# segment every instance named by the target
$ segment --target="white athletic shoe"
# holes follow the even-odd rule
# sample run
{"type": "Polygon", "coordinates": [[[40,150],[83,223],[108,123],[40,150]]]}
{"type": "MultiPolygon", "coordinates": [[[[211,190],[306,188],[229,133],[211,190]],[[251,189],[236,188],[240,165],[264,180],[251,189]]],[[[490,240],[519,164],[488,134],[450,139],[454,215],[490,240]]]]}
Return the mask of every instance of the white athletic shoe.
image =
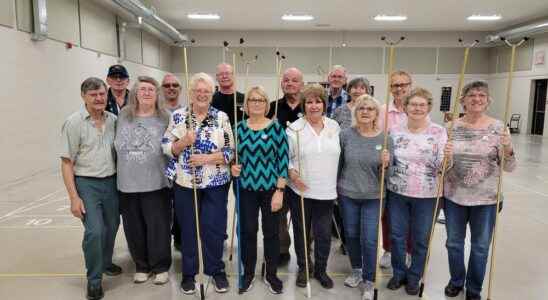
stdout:
{"type": "Polygon", "coordinates": [[[345,279],[344,284],[346,286],[352,288],[356,288],[362,281],[362,269],[360,268],[356,268],[358,269],[352,269],[352,270],[349,276],[345,279]]]}
{"type": "Polygon", "coordinates": [[[138,272],[134,274],[134,283],[138,283],[136,284],[147,282],[150,275],[149,273],[142,273],[138,272]]]}
{"type": "Polygon", "coordinates": [[[365,281],[364,286],[364,288],[362,296],[362,300],[373,300],[374,296],[374,283],[370,281],[365,281]]]}
{"type": "Polygon", "coordinates": [[[164,272],[156,274],[154,278],[153,283],[157,285],[162,285],[168,282],[169,280],[169,276],[168,272],[164,272]]]}
{"type": "Polygon", "coordinates": [[[380,267],[386,269],[392,268],[391,267],[391,252],[389,252],[385,251],[380,260],[380,267]]]}

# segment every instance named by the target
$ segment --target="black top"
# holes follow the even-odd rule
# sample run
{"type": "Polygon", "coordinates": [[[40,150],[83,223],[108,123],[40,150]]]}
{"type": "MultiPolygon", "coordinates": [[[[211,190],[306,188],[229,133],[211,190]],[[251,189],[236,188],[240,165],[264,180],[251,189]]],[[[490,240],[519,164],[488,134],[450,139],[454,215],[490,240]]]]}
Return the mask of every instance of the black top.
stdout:
{"type": "MultiPolygon", "coordinates": [[[[277,119],[278,123],[283,126],[284,130],[287,126],[287,122],[292,123],[298,119],[303,115],[302,109],[300,104],[293,109],[288,105],[285,96],[278,100],[278,104],[277,119]]],[[[269,118],[274,118],[276,102],[272,101],[270,104],[270,110],[267,116],[269,118]]]]}
{"type": "MultiPolygon", "coordinates": [[[[117,115],[119,114],[119,110],[116,101],[116,99],[113,94],[111,90],[111,88],[108,89],[107,104],[105,110],[117,115]]],[[[120,109],[124,107],[127,103],[129,95],[129,90],[126,89],[124,104],[120,107],[120,109]]]]}
{"type": "MultiPolygon", "coordinates": [[[[227,114],[229,118],[231,126],[233,130],[235,129],[234,124],[234,94],[224,94],[217,90],[213,96],[211,106],[227,114]]],[[[244,116],[243,105],[245,95],[237,91],[237,104],[238,108],[237,109],[238,113],[237,114],[238,122],[242,120],[244,116]]]]}

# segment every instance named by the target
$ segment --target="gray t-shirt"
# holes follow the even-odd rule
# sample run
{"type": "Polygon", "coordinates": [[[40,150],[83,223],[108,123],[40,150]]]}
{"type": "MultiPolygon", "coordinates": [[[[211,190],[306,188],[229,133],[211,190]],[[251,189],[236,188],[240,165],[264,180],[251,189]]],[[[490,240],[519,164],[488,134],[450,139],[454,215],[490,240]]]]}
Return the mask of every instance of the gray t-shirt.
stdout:
{"type": "Polygon", "coordinates": [[[163,153],[161,146],[161,142],[164,133],[167,127],[167,120],[163,120],[159,117],[155,116],[147,117],[136,117],[131,120],[122,112],[119,116],[116,131],[115,145],[117,156],[117,180],[118,190],[127,193],[147,192],[161,189],[167,186],[167,179],[164,174],[164,171],[167,159],[163,153]]]}
{"type": "MultiPolygon", "coordinates": [[[[380,180],[381,152],[384,141],[384,134],[382,133],[374,137],[364,137],[353,126],[342,131],[340,135],[341,151],[340,164],[341,168],[339,174],[337,188],[339,194],[358,200],[361,199],[379,199],[380,180]]],[[[392,139],[388,138],[388,148],[391,159],[393,155],[392,139]]]]}

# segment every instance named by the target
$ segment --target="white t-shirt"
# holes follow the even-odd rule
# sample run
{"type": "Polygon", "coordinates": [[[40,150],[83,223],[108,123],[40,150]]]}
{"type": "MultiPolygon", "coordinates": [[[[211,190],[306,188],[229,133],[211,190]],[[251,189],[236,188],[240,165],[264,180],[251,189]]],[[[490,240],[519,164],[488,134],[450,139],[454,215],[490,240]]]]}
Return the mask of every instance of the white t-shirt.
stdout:
{"type": "MultiPolygon", "coordinates": [[[[300,155],[301,167],[300,177],[308,188],[304,193],[305,198],[320,200],[333,200],[337,198],[337,175],[340,152],[339,134],[340,128],[337,122],[329,118],[323,117],[324,127],[318,135],[305,118],[301,118],[291,124],[286,130],[288,138],[289,150],[289,169],[294,169],[299,172],[299,159],[298,155],[300,155]],[[300,149],[298,149],[297,142],[297,133],[299,136],[299,141],[300,149]]],[[[300,192],[290,180],[288,185],[295,193],[300,194],[300,192]]]]}

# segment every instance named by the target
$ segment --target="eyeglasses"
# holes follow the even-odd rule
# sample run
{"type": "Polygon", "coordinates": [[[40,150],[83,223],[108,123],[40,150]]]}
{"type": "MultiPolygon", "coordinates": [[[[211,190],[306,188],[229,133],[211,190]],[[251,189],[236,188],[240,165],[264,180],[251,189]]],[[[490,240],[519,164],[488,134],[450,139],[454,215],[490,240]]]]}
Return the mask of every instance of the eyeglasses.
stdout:
{"type": "Polygon", "coordinates": [[[357,108],[357,111],[361,112],[365,111],[368,112],[372,112],[377,110],[375,109],[377,108],[373,107],[362,106],[357,108]]]}
{"type": "Polygon", "coordinates": [[[476,98],[474,97],[483,98],[487,98],[488,96],[487,94],[483,93],[470,93],[466,95],[466,97],[471,98],[476,98]]]}
{"type": "Polygon", "coordinates": [[[163,84],[162,87],[167,88],[178,88],[181,86],[177,83],[170,83],[172,84],[167,83],[165,84],[163,84]]]}
{"type": "Polygon", "coordinates": [[[395,84],[391,84],[391,88],[395,89],[402,88],[409,86],[412,83],[408,82],[406,83],[401,83],[395,84]]]}
{"type": "Polygon", "coordinates": [[[212,91],[206,90],[201,90],[203,89],[197,90],[199,89],[193,89],[192,92],[196,94],[202,94],[207,95],[212,94],[212,91]]]}
{"type": "Polygon", "coordinates": [[[257,105],[259,104],[263,104],[267,102],[266,99],[262,98],[249,98],[248,101],[248,103],[257,105]]]}
{"type": "Polygon", "coordinates": [[[429,105],[426,103],[409,103],[408,106],[414,108],[426,109],[429,105]]]}

